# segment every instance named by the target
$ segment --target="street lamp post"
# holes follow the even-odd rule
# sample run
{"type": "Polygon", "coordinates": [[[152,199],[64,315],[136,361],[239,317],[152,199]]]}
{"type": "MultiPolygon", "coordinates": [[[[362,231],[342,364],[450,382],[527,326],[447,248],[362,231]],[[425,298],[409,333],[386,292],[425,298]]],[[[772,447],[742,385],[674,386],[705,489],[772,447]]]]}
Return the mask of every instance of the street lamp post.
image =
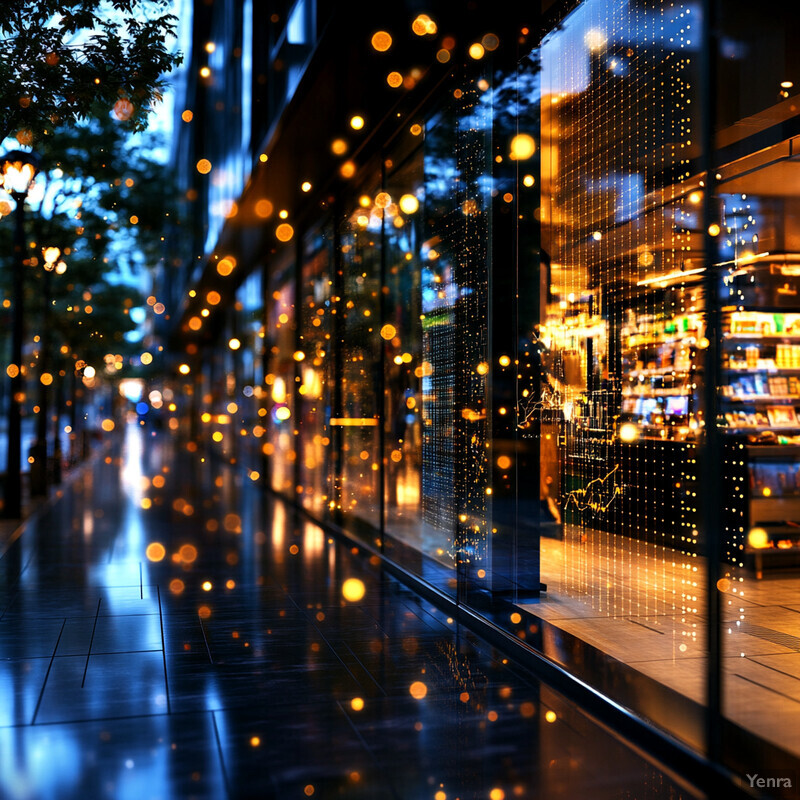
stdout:
{"type": "MultiPolygon", "coordinates": [[[[62,275],[66,270],[66,264],[59,260],[62,252],[56,247],[43,247],[42,252],[44,263],[42,332],[40,338],[40,356],[41,370],[39,390],[39,412],[37,418],[36,440],[31,450],[32,459],[30,473],[31,495],[46,495],[48,483],[48,458],[47,433],[49,418],[49,387],[54,377],[47,371],[50,364],[50,327],[51,275],[54,271],[62,275]]],[[[59,447],[56,447],[55,457],[60,458],[59,447]]],[[[58,443],[58,432],[55,439],[58,443]]]]}
{"type": "Polygon", "coordinates": [[[22,509],[21,460],[21,406],[23,390],[22,365],[23,323],[24,318],[23,297],[23,282],[25,255],[24,205],[26,197],[38,170],[38,159],[34,154],[16,150],[7,152],[0,162],[4,188],[16,202],[15,220],[12,301],[13,308],[12,323],[11,363],[6,367],[10,380],[10,391],[7,424],[7,454],[4,502],[4,515],[9,518],[20,518],[22,509]]]}
{"type": "MultiPolygon", "coordinates": [[[[58,391],[56,398],[56,415],[55,434],[53,464],[53,482],[56,486],[61,483],[62,475],[62,459],[63,457],[61,443],[60,413],[62,405],[61,401],[63,386],[63,381],[59,380],[57,383],[58,391]]],[[[67,264],[63,261],[58,261],[55,266],[55,273],[62,276],[67,270],[67,264]]],[[[50,308],[48,297],[48,311],[50,308]]]]}

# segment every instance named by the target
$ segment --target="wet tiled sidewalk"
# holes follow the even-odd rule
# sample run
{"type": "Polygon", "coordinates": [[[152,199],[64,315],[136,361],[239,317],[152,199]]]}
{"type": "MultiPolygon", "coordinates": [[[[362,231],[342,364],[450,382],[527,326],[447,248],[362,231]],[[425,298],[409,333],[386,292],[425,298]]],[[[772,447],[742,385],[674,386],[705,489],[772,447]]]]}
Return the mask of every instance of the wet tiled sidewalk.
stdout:
{"type": "Polygon", "coordinates": [[[595,724],[555,691],[536,681],[371,563],[231,470],[221,471],[177,448],[172,439],[129,426],[121,453],[101,459],[30,525],[0,561],[0,798],[333,798],[463,800],[470,798],[675,798],[692,796],[595,724]]]}

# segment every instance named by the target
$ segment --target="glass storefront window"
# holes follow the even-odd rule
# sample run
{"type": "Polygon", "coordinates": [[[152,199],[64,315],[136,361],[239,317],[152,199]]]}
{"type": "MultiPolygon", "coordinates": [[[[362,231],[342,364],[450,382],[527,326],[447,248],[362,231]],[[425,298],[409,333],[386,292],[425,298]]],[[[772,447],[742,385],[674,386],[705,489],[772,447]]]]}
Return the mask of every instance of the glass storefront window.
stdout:
{"type": "Polygon", "coordinates": [[[800,74],[796,43],[800,22],[794,3],[770,3],[769,11],[738,0],[720,4],[714,136],[711,160],[716,177],[710,224],[717,226],[713,240],[713,267],[719,291],[720,423],[724,446],[724,524],[720,573],[722,712],[735,729],[724,728],[723,747],[732,767],[770,763],[780,770],[800,753],[800,739],[793,718],[800,699],[800,607],[795,602],[800,593],[800,503],[797,496],[800,461],[800,190],[796,161],[800,74]],[[788,752],[780,759],[767,754],[776,747],[788,752]]]}
{"type": "Polygon", "coordinates": [[[258,480],[261,476],[260,466],[262,438],[265,432],[264,421],[265,411],[262,411],[264,388],[264,349],[265,335],[262,272],[258,269],[247,277],[237,292],[234,310],[235,316],[228,345],[235,366],[236,382],[225,411],[230,417],[230,438],[238,447],[238,457],[244,461],[253,476],[258,480]]]}
{"type": "Polygon", "coordinates": [[[341,251],[343,295],[339,302],[337,313],[341,314],[342,338],[338,344],[342,349],[341,372],[341,409],[331,424],[340,428],[342,449],[339,504],[346,523],[374,539],[371,531],[379,531],[382,523],[380,477],[381,464],[380,419],[380,402],[381,384],[377,373],[380,368],[380,250],[383,212],[388,203],[379,187],[375,186],[362,193],[357,204],[344,221],[341,233],[341,251]]]}
{"type": "Polygon", "coordinates": [[[541,580],[547,588],[538,601],[522,606],[540,621],[534,625],[545,653],[696,746],[703,747],[702,720],[707,665],[704,626],[706,599],[701,561],[704,544],[698,531],[697,438],[703,423],[704,322],[702,188],[695,163],[699,150],[699,15],[696,3],[586,1],[544,39],[526,73],[538,80],[541,135],[539,208],[524,208],[541,222],[540,304],[519,337],[540,361],[540,374],[520,380],[517,406],[523,433],[540,441],[541,580]],[[614,664],[605,675],[587,667],[599,663],[614,664]],[[668,698],[686,697],[679,715],[668,698]]]}
{"type": "Polygon", "coordinates": [[[296,481],[295,468],[297,457],[294,431],[296,407],[295,371],[296,333],[295,292],[293,261],[273,276],[270,295],[267,300],[267,321],[265,341],[268,348],[268,372],[265,377],[266,389],[269,398],[267,420],[267,433],[263,448],[270,467],[270,486],[277,491],[294,494],[296,481]]]}
{"type": "MultiPolygon", "coordinates": [[[[423,164],[421,147],[404,157],[399,153],[390,159],[395,168],[386,183],[386,190],[391,200],[384,222],[385,276],[385,300],[381,331],[385,386],[384,405],[385,501],[386,512],[385,529],[387,534],[428,555],[435,555],[439,543],[430,541],[429,533],[422,518],[422,473],[423,417],[427,403],[421,387],[431,369],[422,357],[421,282],[421,253],[425,214],[425,198],[422,186],[423,164]]],[[[384,547],[391,548],[390,538],[384,547]]]]}
{"type": "Polygon", "coordinates": [[[331,431],[332,389],[334,377],[333,368],[333,312],[332,231],[324,226],[307,233],[304,242],[304,259],[302,269],[302,312],[299,367],[301,380],[298,390],[301,409],[299,423],[300,499],[305,508],[320,517],[326,515],[334,502],[332,472],[333,468],[331,431]]]}

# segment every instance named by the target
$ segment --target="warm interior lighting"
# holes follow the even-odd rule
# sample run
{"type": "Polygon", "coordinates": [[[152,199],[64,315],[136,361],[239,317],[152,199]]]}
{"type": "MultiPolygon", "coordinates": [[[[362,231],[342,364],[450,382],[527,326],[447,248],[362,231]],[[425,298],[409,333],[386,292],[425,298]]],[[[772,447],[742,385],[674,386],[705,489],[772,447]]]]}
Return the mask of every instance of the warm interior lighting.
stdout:
{"type": "Polygon", "coordinates": [[[635,441],[639,438],[639,430],[636,425],[629,423],[622,424],[619,429],[619,436],[620,440],[627,443],[631,443],[635,441]]]}

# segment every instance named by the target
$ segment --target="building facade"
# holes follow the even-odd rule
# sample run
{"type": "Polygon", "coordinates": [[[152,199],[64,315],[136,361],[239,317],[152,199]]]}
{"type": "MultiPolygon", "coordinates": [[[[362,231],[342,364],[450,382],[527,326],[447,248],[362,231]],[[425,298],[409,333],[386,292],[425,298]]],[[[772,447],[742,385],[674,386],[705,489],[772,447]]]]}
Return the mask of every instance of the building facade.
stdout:
{"type": "Polygon", "coordinates": [[[745,772],[797,775],[800,735],[793,722],[800,700],[800,435],[800,261],[797,157],[800,67],[793,40],[800,18],[792,3],[627,0],[545,3],[528,14],[483,3],[421,9],[411,2],[386,9],[300,0],[264,9],[249,0],[193,4],[191,51],[176,142],[186,209],[160,289],[171,310],[162,332],[171,344],[189,437],[241,466],[242,477],[291,498],[312,517],[345,531],[425,585],[539,655],[747,787],[745,772]]]}

